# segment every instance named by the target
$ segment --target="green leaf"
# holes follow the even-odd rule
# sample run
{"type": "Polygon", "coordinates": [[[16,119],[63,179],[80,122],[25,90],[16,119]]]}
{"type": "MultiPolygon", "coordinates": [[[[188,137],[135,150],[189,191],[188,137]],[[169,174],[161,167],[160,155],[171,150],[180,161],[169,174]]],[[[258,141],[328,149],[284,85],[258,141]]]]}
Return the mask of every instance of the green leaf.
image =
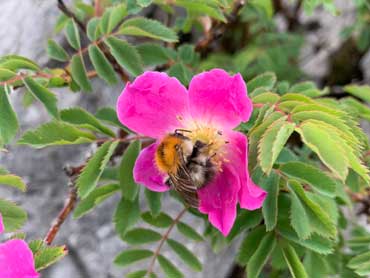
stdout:
{"type": "Polygon", "coordinates": [[[118,119],[116,111],[113,108],[109,107],[102,107],[97,111],[95,115],[96,117],[97,118],[110,124],[118,127],[123,129],[129,133],[129,130],[121,124],[119,120],[118,119]]]}
{"type": "MultiPolygon", "coordinates": [[[[9,80],[13,78],[17,75],[14,71],[9,70],[5,68],[1,68],[0,66],[0,81],[5,81],[9,80]]],[[[14,86],[18,85],[16,81],[15,83],[12,83],[13,87],[14,86]]]]}
{"type": "Polygon", "coordinates": [[[120,4],[112,7],[106,10],[103,15],[101,19],[100,26],[100,30],[101,30],[103,34],[107,34],[111,33],[116,26],[125,18],[127,14],[126,5],[122,4],[120,4]]]}
{"type": "Polygon", "coordinates": [[[69,57],[67,53],[58,43],[53,40],[49,39],[48,42],[47,50],[48,56],[52,58],[53,59],[63,62],[68,61],[69,57]]]}
{"type": "Polygon", "coordinates": [[[203,3],[207,1],[187,0],[176,0],[175,5],[177,6],[184,7],[187,11],[191,15],[195,14],[204,15],[204,14],[221,21],[225,23],[227,22],[227,20],[222,12],[218,6],[219,5],[213,5],[218,3],[213,1],[210,3],[203,3]]]}
{"type": "Polygon", "coordinates": [[[103,52],[95,45],[90,45],[88,49],[89,56],[92,63],[97,72],[98,75],[103,79],[110,85],[116,84],[118,81],[114,70],[112,66],[105,56],[103,52]]]}
{"type": "Polygon", "coordinates": [[[264,92],[266,93],[259,94],[253,97],[252,99],[253,103],[271,104],[270,105],[277,103],[280,98],[280,97],[278,94],[270,92],[264,92]]]}
{"type": "Polygon", "coordinates": [[[18,189],[24,192],[26,191],[26,185],[22,179],[18,176],[10,174],[6,174],[4,175],[0,175],[0,185],[5,185],[13,187],[18,189]]]}
{"type": "Polygon", "coordinates": [[[140,152],[141,148],[141,143],[138,139],[129,145],[126,150],[122,157],[120,166],[119,171],[119,180],[122,191],[123,197],[129,200],[134,200],[138,194],[139,186],[135,183],[133,175],[133,169],[137,158],[140,152]]]}
{"type": "Polygon", "coordinates": [[[192,75],[191,71],[182,63],[177,63],[175,64],[169,68],[168,73],[169,75],[177,78],[182,84],[187,85],[188,85],[191,79],[192,75]]]}
{"type": "Polygon", "coordinates": [[[80,41],[80,37],[78,27],[76,23],[73,19],[70,19],[67,23],[65,28],[66,36],[67,40],[72,47],[76,50],[77,50],[81,48],[80,41]]]}
{"type": "Polygon", "coordinates": [[[112,130],[100,123],[100,121],[93,115],[87,111],[79,107],[75,107],[71,108],[65,109],[60,112],[61,119],[66,122],[85,128],[100,132],[114,138],[115,134],[112,130]]]}
{"type": "Polygon", "coordinates": [[[44,242],[41,240],[35,240],[31,242],[30,241],[29,246],[32,251],[34,256],[34,260],[36,271],[39,271],[44,269],[55,263],[66,256],[67,254],[66,247],[64,246],[46,246],[44,242]]]}
{"type": "Polygon", "coordinates": [[[87,92],[91,92],[92,91],[92,87],[86,72],[86,69],[81,55],[77,54],[72,57],[71,64],[71,73],[73,78],[76,82],[82,89],[83,90],[87,92]]]}
{"type": "Polygon", "coordinates": [[[311,226],[315,231],[319,233],[323,236],[328,236],[334,238],[337,233],[335,224],[333,223],[333,219],[322,209],[320,205],[319,205],[308,197],[302,187],[298,182],[291,180],[288,184],[289,189],[294,192],[302,202],[304,206],[306,213],[309,217],[311,226]]]}
{"type": "Polygon", "coordinates": [[[263,238],[258,247],[248,262],[247,267],[247,277],[250,278],[258,278],[260,273],[261,273],[263,267],[266,263],[273,249],[275,248],[276,242],[275,234],[273,233],[267,233],[263,238]]]}
{"type": "Polygon", "coordinates": [[[108,37],[105,41],[109,47],[112,54],[119,64],[132,75],[135,76],[140,75],[143,71],[142,62],[140,57],[136,49],[132,45],[125,41],[114,37],[108,37]]]}
{"type": "Polygon", "coordinates": [[[294,229],[296,232],[299,238],[304,239],[306,239],[311,235],[312,231],[310,221],[305,208],[303,204],[301,202],[298,196],[292,191],[291,194],[291,211],[290,209],[291,224],[294,229]]]}
{"type": "Polygon", "coordinates": [[[27,69],[35,71],[39,71],[41,69],[40,68],[36,63],[31,60],[21,56],[17,55],[7,55],[0,58],[0,67],[3,68],[13,71],[15,71],[21,69],[27,69]]]}
{"type": "Polygon", "coordinates": [[[314,233],[308,238],[304,240],[299,238],[294,231],[290,229],[289,224],[288,225],[287,223],[285,227],[279,226],[279,232],[284,238],[288,239],[293,242],[313,251],[317,253],[325,255],[329,254],[333,252],[333,243],[327,239],[324,238],[314,233]]]}
{"type": "Polygon", "coordinates": [[[195,271],[199,272],[202,271],[202,265],[196,256],[192,254],[192,252],[187,249],[184,245],[176,241],[171,239],[167,239],[167,243],[171,248],[182,260],[188,266],[195,271]]]}
{"type": "Polygon", "coordinates": [[[40,126],[35,130],[27,131],[17,143],[25,145],[29,145],[36,148],[41,148],[49,146],[58,145],[79,144],[92,142],[96,138],[93,134],[79,130],[74,126],[70,124],[62,122],[56,121],[51,122],[47,123],[40,126]]]}
{"type": "Polygon", "coordinates": [[[171,59],[170,55],[167,52],[168,50],[162,46],[152,43],[144,43],[137,46],[136,47],[143,61],[144,65],[153,66],[155,66],[165,64],[171,59]]]}
{"type": "Polygon", "coordinates": [[[78,192],[79,196],[83,199],[87,197],[95,188],[104,169],[107,165],[111,156],[115,149],[118,144],[118,141],[108,141],[103,144],[89,160],[79,176],[76,181],[76,187],[78,188],[78,192]]]}
{"type": "Polygon", "coordinates": [[[0,199],[0,214],[2,215],[4,227],[6,232],[13,232],[19,229],[23,226],[27,219],[27,214],[24,210],[14,203],[10,201],[4,199],[0,199]]]}
{"type": "Polygon", "coordinates": [[[143,260],[152,256],[153,252],[149,250],[139,249],[135,249],[137,250],[126,250],[122,252],[115,258],[114,263],[117,265],[122,266],[126,266],[139,261],[143,260]]]}
{"type": "Polygon", "coordinates": [[[133,272],[127,274],[126,277],[127,278],[145,278],[147,273],[147,270],[141,270],[133,272]]]}
{"type": "Polygon", "coordinates": [[[258,88],[263,88],[267,90],[271,90],[274,86],[276,82],[277,79],[275,73],[271,72],[267,72],[257,76],[248,82],[247,83],[247,88],[250,95],[252,95],[254,90],[255,91],[258,88]]]}
{"type": "Polygon", "coordinates": [[[257,250],[258,246],[262,239],[266,234],[264,227],[260,226],[259,226],[247,234],[247,235],[242,242],[240,246],[239,251],[236,258],[237,261],[240,265],[245,266],[247,265],[250,259],[256,250],[257,250]]]}
{"type": "Polygon", "coordinates": [[[314,166],[301,162],[296,161],[294,162],[289,162],[281,165],[280,170],[285,174],[292,178],[300,179],[299,180],[312,186],[312,188],[322,194],[330,197],[334,197],[336,193],[336,182],[320,169],[314,166]]]}
{"type": "Polygon", "coordinates": [[[0,122],[0,148],[2,143],[9,144],[15,136],[17,132],[18,128],[18,121],[17,116],[13,109],[11,104],[9,98],[8,90],[5,90],[4,87],[0,87],[0,109],[1,113],[0,122]]]}
{"type": "Polygon", "coordinates": [[[166,277],[177,278],[183,278],[184,276],[177,268],[176,266],[171,263],[168,259],[161,255],[159,255],[157,259],[163,271],[166,275],[166,277]]]}
{"type": "Polygon", "coordinates": [[[348,263],[348,267],[355,269],[361,266],[362,265],[366,264],[370,264],[370,251],[363,253],[353,257],[348,263]]]}
{"type": "Polygon", "coordinates": [[[87,197],[79,202],[73,214],[74,218],[79,218],[84,215],[91,211],[91,210],[111,196],[121,188],[118,184],[109,184],[97,188],[92,191],[87,197]]]}
{"type": "Polygon", "coordinates": [[[281,247],[283,252],[284,258],[289,268],[292,278],[308,278],[308,276],[303,265],[298,256],[295,250],[290,244],[286,243],[283,243],[281,247]]]}
{"type": "Polygon", "coordinates": [[[188,238],[197,241],[202,241],[204,240],[202,236],[190,226],[187,224],[183,222],[178,222],[177,225],[177,230],[182,234],[188,238]]]}
{"type": "Polygon", "coordinates": [[[155,217],[154,218],[150,212],[146,212],[141,215],[141,216],[144,221],[153,226],[161,228],[165,228],[170,226],[173,222],[172,218],[168,215],[162,212],[157,216],[155,217]]]}
{"type": "Polygon", "coordinates": [[[327,278],[328,276],[328,264],[325,256],[318,256],[312,252],[306,252],[304,259],[304,264],[308,277],[327,278]]]}
{"type": "Polygon", "coordinates": [[[347,156],[345,152],[338,144],[338,142],[334,141],[328,131],[321,126],[311,121],[304,121],[300,126],[295,129],[301,136],[304,143],[313,151],[318,155],[321,160],[335,175],[343,180],[345,179],[348,173],[349,162],[347,156]]]}
{"type": "Polygon", "coordinates": [[[282,120],[274,122],[265,132],[262,136],[258,146],[259,153],[258,158],[260,162],[260,165],[263,171],[267,174],[269,174],[272,168],[274,163],[290,136],[294,132],[295,124],[285,121],[283,118],[282,120]]]}
{"type": "Polygon", "coordinates": [[[262,214],[257,210],[252,211],[244,210],[243,210],[239,213],[238,213],[237,217],[231,230],[227,237],[227,241],[230,242],[238,235],[249,229],[256,227],[257,225],[261,223],[262,219],[262,214]]]}
{"type": "Polygon", "coordinates": [[[345,92],[347,92],[367,102],[370,102],[370,86],[368,85],[348,85],[343,88],[345,92]]]}
{"type": "Polygon", "coordinates": [[[123,198],[121,198],[121,200],[116,209],[113,222],[115,223],[115,227],[116,231],[120,236],[122,238],[126,234],[127,230],[134,226],[136,224],[140,217],[140,213],[139,200],[137,199],[133,201],[130,201],[123,198]]]}
{"type": "Polygon", "coordinates": [[[99,38],[101,34],[100,33],[99,22],[100,24],[100,18],[95,17],[90,19],[87,25],[87,35],[90,40],[90,41],[94,41],[98,39],[99,38]]]}
{"type": "Polygon", "coordinates": [[[149,229],[140,228],[136,228],[129,231],[124,235],[122,239],[129,244],[133,245],[137,245],[149,243],[159,241],[162,237],[159,233],[149,229]]]}
{"type": "Polygon", "coordinates": [[[28,90],[32,93],[32,95],[40,101],[45,107],[48,112],[53,118],[58,119],[59,115],[57,105],[57,99],[55,95],[53,93],[30,77],[24,77],[23,81],[28,90]]]}
{"type": "Polygon", "coordinates": [[[152,191],[146,188],[145,191],[146,200],[147,200],[151,213],[153,216],[154,217],[158,216],[161,210],[161,201],[162,193],[152,191]]]}
{"type": "Polygon", "coordinates": [[[119,28],[119,33],[124,35],[141,36],[147,37],[164,41],[169,42],[177,42],[178,40],[176,33],[171,29],[167,27],[158,21],[141,17],[137,17],[126,20],[119,28]]]}
{"type": "Polygon", "coordinates": [[[276,225],[277,221],[278,211],[278,205],[279,183],[279,179],[280,181],[279,175],[278,175],[274,172],[272,172],[269,176],[268,178],[264,179],[262,183],[260,181],[260,186],[266,190],[267,192],[267,196],[263,204],[262,211],[265,222],[266,227],[266,231],[270,231],[274,229],[276,225]]]}

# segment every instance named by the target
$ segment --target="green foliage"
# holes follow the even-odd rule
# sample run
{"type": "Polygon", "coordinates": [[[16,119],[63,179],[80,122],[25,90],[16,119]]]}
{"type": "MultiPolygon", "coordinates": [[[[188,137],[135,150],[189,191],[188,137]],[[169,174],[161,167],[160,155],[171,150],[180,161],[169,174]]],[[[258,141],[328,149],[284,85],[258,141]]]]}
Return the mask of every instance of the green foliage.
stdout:
{"type": "Polygon", "coordinates": [[[32,94],[35,98],[39,100],[43,104],[50,115],[54,118],[58,119],[59,115],[57,105],[57,99],[55,95],[46,88],[40,84],[38,83],[33,79],[29,77],[27,77],[22,80],[27,88],[32,94]]]}
{"type": "Polygon", "coordinates": [[[161,255],[159,256],[158,257],[158,261],[163,271],[166,275],[167,277],[180,278],[184,277],[184,275],[179,271],[175,265],[170,262],[167,258],[161,255]]]}
{"type": "Polygon", "coordinates": [[[141,17],[137,17],[126,20],[119,28],[119,33],[125,35],[142,36],[154,39],[162,40],[168,42],[176,42],[178,39],[176,33],[172,30],[155,20],[148,19],[141,17]]]}
{"type": "Polygon", "coordinates": [[[161,235],[153,230],[141,228],[137,228],[130,230],[124,235],[122,239],[129,244],[134,245],[139,245],[158,241],[161,239],[161,235]]]}
{"type": "Polygon", "coordinates": [[[69,57],[67,53],[58,43],[53,40],[48,40],[47,52],[50,58],[63,62],[67,61],[69,57]]]}
{"type": "Polygon", "coordinates": [[[119,180],[122,191],[123,197],[131,201],[135,199],[138,193],[139,189],[138,185],[135,183],[133,175],[133,169],[137,158],[140,152],[141,148],[141,142],[137,140],[131,143],[127,148],[122,158],[119,170],[119,180]]]}
{"type": "Polygon", "coordinates": [[[60,112],[61,121],[62,120],[71,124],[76,125],[79,127],[92,130],[93,131],[105,134],[111,137],[115,137],[115,133],[110,129],[103,125],[96,117],[85,110],[79,107],[75,107],[73,108],[65,109],[60,112]]]}
{"type": "Polygon", "coordinates": [[[65,31],[66,37],[69,43],[74,49],[78,50],[81,46],[80,40],[80,36],[77,24],[76,24],[75,20],[71,19],[66,23],[65,31]]]}
{"type": "Polygon", "coordinates": [[[120,190],[120,186],[117,184],[109,184],[97,188],[92,191],[85,199],[81,200],[76,208],[75,207],[74,214],[74,218],[78,218],[86,214],[96,207],[98,205],[114,194],[116,192],[120,190]]]}
{"type": "Polygon", "coordinates": [[[190,251],[182,244],[176,241],[171,239],[167,239],[167,243],[176,254],[181,258],[183,262],[195,271],[201,271],[202,269],[202,265],[195,255],[193,255],[191,251],[190,251]]]}
{"type": "Polygon", "coordinates": [[[139,200],[137,199],[133,201],[127,200],[125,198],[121,198],[121,199],[115,211],[113,221],[115,225],[116,232],[122,237],[125,235],[128,229],[134,226],[139,219],[140,217],[140,213],[139,200]]]}
{"type": "Polygon", "coordinates": [[[104,169],[108,163],[118,143],[117,141],[111,142],[113,141],[107,141],[98,149],[96,153],[92,156],[84,167],[81,173],[77,179],[76,184],[78,191],[79,196],[83,199],[87,197],[95,188],[100,177],[104,169]]]}
{"type": "Polygon", "coordinates": [[[0,173],[0,185],[5,185],[16,188],[24,192],[26,191],[26,185],[22,179],[18,176],[10,174],[5,173],[3,174],[0,173]]]}
{"type": "Polygon", "coordinates": [[[46,268],[60,260],[67,255],[67,251],[65,246],[48,246],[41,240],[34,240],[29,243],[29,246],[32,251],[34,257],[36,270],[39,271],[46,268]]]}
{"type": "Polygon", "coordinates": [[[0,122],[0,148],[2,144],[8,144],[15,136],[17,132],[18,128],[18,122],[17,117],[13,109],[9,99],[9,95],[8,90],[7,90],[2,87],[0,87],[0,109],[1,113],[0,122]]]}
{"type": "Polygon", "coordinates": [[[113,37],[109,37],[106,41],[110,49],[112,54],[116,59],[120,65],[132,75],[136,76],[142,73],[143,71],[141,59],[136,49],[132,45],[125,41],[113,37]]]}
{"type": "Polygon", "coordinates": [[[6,232],[12,232],[17,230],[21,228],[24,224],[27,219],[27,214],[24,210],[14,203],[10,201],[3,199],[0,198],[0,214],[2,215],[4,227],[6,232]]]}
{"type": "Polygon", "coordinates": [[[149,250],[135,249],[131,250],[126,250],[120,253],[115,259],[114,263],[120,266],[126,266],[137,262],[138,261],[143,260],[152,256],[153,254],[153,252],[149,250]]]}
{"type": "Polygon", "coordinates": [[[94,141],[95,137],[94,135],[88,132],[83,131],[70,124],[62,122],[57,121],[53,121],[42,125],[33,131],[28,131],[22,136],[18,142],[18,144],[25,145],[29,145],[36,148],[43,148],[49,146],[89,143],[94,141]]]}
{"type": "Polygon", "coordinates": [[[92,86],[87,75],[87,73],[83,59],[84,58],[80,55],[77,54],[72,57],[71,64],[71,72],[72,76],[76,82],[81,88],[83,91],[87,92],[91,92],[92,90],[92,86]]]}
{"type": "Polygon", "coordinates": [[[112,85],[118,82],[114,70],[112,66],[103,53],[97,46],[93,45],[90,45],[88,49],[90,59],[97,72],[99,76],[103,79],[110,85],[112,85]]]}

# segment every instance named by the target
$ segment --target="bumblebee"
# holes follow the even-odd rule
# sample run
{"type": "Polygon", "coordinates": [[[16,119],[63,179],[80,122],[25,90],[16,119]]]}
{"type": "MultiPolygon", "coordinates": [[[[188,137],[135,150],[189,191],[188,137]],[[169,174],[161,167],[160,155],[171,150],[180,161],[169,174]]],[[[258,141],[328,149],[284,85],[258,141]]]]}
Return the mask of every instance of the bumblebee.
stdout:
{"type": "Polygon", "coordinates": [[[211,181],[217,170],[216,166],[212,161],[212,157],[215,155],[210,155],[210,144],[197,140],[194,142],[188,137],[179,132],[191,132],[184,130],[177,130],[173,133],[169,134],[163,138],[156,151],[155,156],[155,161],[157,166],[160,171],[167,174],[168,176],[166,183],[180,194],[188,205],[198,208],[199,204],[197,190],[201,188],[211,181]]]}

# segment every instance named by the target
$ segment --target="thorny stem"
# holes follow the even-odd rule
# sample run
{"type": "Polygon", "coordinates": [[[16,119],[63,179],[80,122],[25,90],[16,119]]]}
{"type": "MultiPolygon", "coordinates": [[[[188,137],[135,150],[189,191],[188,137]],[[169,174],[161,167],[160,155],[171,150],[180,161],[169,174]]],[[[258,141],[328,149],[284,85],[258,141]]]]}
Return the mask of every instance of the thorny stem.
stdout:
{"type": "Polygon", "coordinates": [[[77,190],[74,185],[75,177],[72,177],[69,186],[70,187],[68,197],[63,208],[60,212],[50,228],[44,240],[44,241],[47,245],[51,245],[56,236],[60,229],[60,228],[65,221],[68,216],[73,210],[75,206],[77,199],[77,190]]]}
{"type": "Polygon", "coordinates": [[[147,271],[146,276],[150,277],[149,276],[153,271],[154,265],[157,258],[160,253],[161,249],[163,246],[166,240],[168,239],[169,235],[174,227],[189,208],[190,207],[186,206],[185,207],[177,216],[173,221],[170,226],[167,230],[163,235],[160,241],[158,246],[154,252],[153,256],[147,271]]]}

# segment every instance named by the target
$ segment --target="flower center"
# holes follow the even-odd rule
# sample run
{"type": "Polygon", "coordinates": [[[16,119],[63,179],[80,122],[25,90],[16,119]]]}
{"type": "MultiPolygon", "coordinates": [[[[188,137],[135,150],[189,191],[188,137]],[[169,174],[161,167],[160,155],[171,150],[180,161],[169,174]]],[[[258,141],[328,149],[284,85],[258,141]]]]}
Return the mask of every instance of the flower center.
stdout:
{"type": "Polygon", "coordinates": [[[200,141],[208,146],[204,150],[204,154],[210,158],[212,163],[217,166],[218,170],[221,170],[222,163],[228,161],[225,157],[226,152],[224,146],[228,143],[225,139],[221,130],[215,127],[203,124],[196,122],[192,122],[188,127],[189,133],[185,135],[192,140],[194,145],[196,141],[200,141]]]}

